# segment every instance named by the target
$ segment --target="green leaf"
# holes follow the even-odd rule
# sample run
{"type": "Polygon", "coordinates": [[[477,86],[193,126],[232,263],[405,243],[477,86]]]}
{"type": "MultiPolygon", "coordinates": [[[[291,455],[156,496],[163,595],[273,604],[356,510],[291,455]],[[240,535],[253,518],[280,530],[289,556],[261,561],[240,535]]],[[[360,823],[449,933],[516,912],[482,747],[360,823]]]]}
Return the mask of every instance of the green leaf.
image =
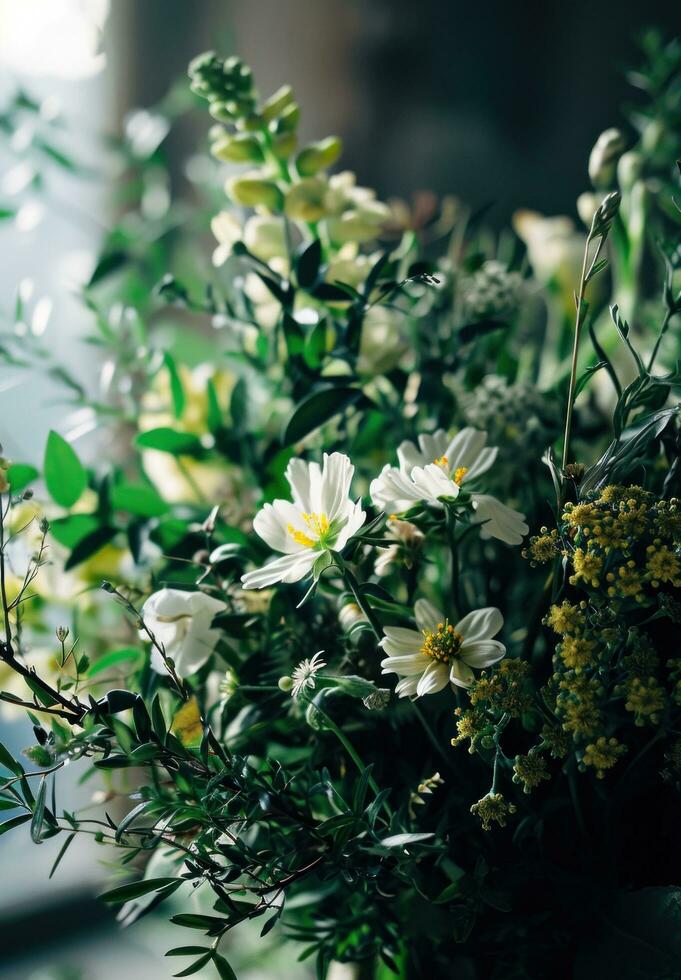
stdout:
{"type": "Polygon", "coordinates": [[[180,376],[173,358],[166,352],[164,355],[164,362],[169,374],[172,404],[174,417],[179,420],[183,414],[186,402],[185,394],[180,376]]]}
{"type": "Polygon", "coordinates": [[[195,962],[185,969],[173,975],[175,977],[179,978],[189,976],[196,973],[211,960],[212,954],[210,950],[208,952],[195,961],[195,962]]]}
{"type": "Polygon", "coordinates": [[[171,917],[171,922],[183,927],[205,931],[210,934],[221,931],[226,922],[221,918],[213,916],[195,913],[180,913],[171,917]]]}
{"type": "Polygon", "coordinates": [[[127,253],[121,250],[117,250],[101,256],[92,274],[88,285],[93,286],[120,269],[127,263],[129,258],[127,253]]]}
{"type": "Polygon", "coordinates": [[[209,431],[213,433],[221,427],[222,423],[222,413],[214,383],[209,378],[206,388],[207,401],[208,405],[207,414],[207,423],[209,431]]]}
{"type": "Polygon", "coordinates": [[[50,521],[50,534],[57,542],[70,549],[74,548],[78,543],[93,532],[101,525],[97,516],[89,514],[73,514],[68,516],[50,521]]]}
{"type": "Polygon", "coordinates": [[[26,814],[21,814],[10,819],[1,824],[0,825],[0,836],[21,825],[32,819],[32,813],[28,813],[26,814]]]}
{"type": "Polygon", "coordinates": [[[348,387],[330,387],[315,392],[306,398],[297,406],[287,424],[282,439],[283,445],[287,446],[299,441],[337,414],[358,401],[364,395],[360,389],[348,387]]]}
{"type": "Polygon", "coordinates": [[[79,541],[79,542],[72,551],[64,565],[64,569],[66,572],[87,559],[97,552],[112,540],[118,532],[116,528],[108,527],[100,527],[79,541]]]}
{"type": "Polygon", "coordinates": [[[230,412],[233,424],[236,429],[241,430],[245,429],[248,417],[248,393],[246,383],[244,379],[240,378],[233,389],[230,401],[230,412]]]}
{"type": "Polygon", "coordinates": [[[133,662],[141,659],[143,655],[139,649],[131,647],[126,647],[111,652],[98,659],[89,667],[88,676],[92,677],[120,664],[133,662]]]}
{"type": "Polygon", "coordinates": [[[315,239],[308,245],[304,245],[297,259],[296,264],[297,281],[300,288],[307,290],[311,289],[318,281],[322,256],[322,249],[320,239],[315,239]]]}
{"type": "Polygon", "coordinates": [[[14,759],[10,753],[2,743],[0,743],[0,765],[11,772],[16,775],[22,775],[24,771],[23,767],[14,759]]]}
{"type": "Polygon", "coordinates": [[[60,849],[49,874],[49,880],[53,877],[68,849],[76,836],[76,832],[69,834],[60,849]]]}
{"type": "Polygon", "coordinates": [[[101,894],[99,899],[109,904],[121,904],[128,901],[139,898],[150,893],[172,888],[174,890],[182,883],[182,879],[167,877],[144,879],[119,886],[101,894]]]}
{"type": "Polygon", "coordinates": [[[156,517],[165,514],[169,508],[167,504],[152,487],[144,484],[121,483],[112,488],[112,504],[115,509],[124,510],[131,514],[143,517],[156,517]]]}
{"type": "Polygon", "coordinates": [[[47,781],[45,777],[40,780],[40,784],[37,796],[30,829],[31,837],[34,843],[38,844],[42,843],[41,834],[45,813],[45,808],[47,781]]]}
{"type": "Polygon", "coordinates": [[[216,952],[213,955],[213,961],[217,970],[221,980],[238,980],[236,974],[229,963],[223,956],[216,952]]]}
{"type": "Polygon", "coordinates": [[[6,475],[13,493],[19,493],[24,489],[39,476],[39,471],[34,467],[30,465],[17,463],[9,466],[7,470],[6,475]]]}
{"type": "Polygon", "coordinates": [[[195,946],[187,945],[189,946],[175,947],[169,950],[165,954],[165,956],[179,956],[203,954],[207,951],[207,948],[202,946],[195,946]]]}
{"type": "Polygon", "coordinates": [[[303,331],[299,323],[288,313],[284,313],[283,318],[283,330],[289,357],[293,358],[298,356],[303,352],[305,340],[303,331]]]}
{"type": "Polygon", "coordinates": [[[48,437],[45,454],[44,465],[44,476],[46,485],[52,499],[60,505],[67,508],[73,506],[81,496],[87,485],[87,475],[85,470],[72,447],[55,431],[51,430],[48,437]]]}
{"type": "Polygon", "coordinates": [[[141,433],[135,438],[136,445],[141,448],[154,449],[176,455],[198,454],[202,448],[199,438],[191,433],[180,432],[168,427],[159,427],[141,433]]]}

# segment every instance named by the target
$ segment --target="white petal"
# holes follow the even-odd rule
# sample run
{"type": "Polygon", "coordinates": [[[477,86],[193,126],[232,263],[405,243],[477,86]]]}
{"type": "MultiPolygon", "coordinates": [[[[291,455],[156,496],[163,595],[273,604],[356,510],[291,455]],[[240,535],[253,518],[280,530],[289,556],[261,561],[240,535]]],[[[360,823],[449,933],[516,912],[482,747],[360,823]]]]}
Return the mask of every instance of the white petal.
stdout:
{"type": "Polygon", "coordinates": [[[348,502],[346,517],[346,522],[339,534],[334,545],[335,550],[342,551],[350,538],[362,527],[366,520],[366,514],[362,509],[360,501],[354,504],[348,502]]]}
{"type": "Polygon", "coordinates": [[[411,480],[396,468],[386,465],[382,471],[379,477],[372,481],[370,488],[370,494],[375,505],[390,513],[405,510],[415,502],[421,500],[422,496],[411,480]]]}
{"type": "Polygon", "coordinates": [[[467,426],[459,432],[451,441],[445,451],[450,471],[463,467],[472,468],[486,443],[487,433],[467,426]]]}
{"type": "Polygon", "coordinates": [[[449,681],[449,669],[447,665],[433,660],[424,672],[417,685],[417,695],[422,696],[428,694],[436,693],[444,688],[449,681]]]}
{"type": "Polygon", "coordinates": [[[519,545],[530,529],[524,519],[524,515],[507,506],[492,495],[472,494],[473,504],[476,514],[476,523],[484,522],[481,531],[481,537],[493,537],[510,545],[519,545]]]}
{"type": "Polygon", "coordinates": [[[421,466],[432,461],[434,457],[427,457],[412,441],[403,441],[399,446],[397,450],[397,455],[399,464],[399,468],[402,473],[408,476],[414,466],[421,466]]]}
{"type": "Polygon", "coordinates": [[[299,458],[295,458],[290,460],[285,473],[286,478],[290,485],[294,502],[302,511],[308,513],[313,511],[311,499],[311,464],[299,458]]]}
{"type": "Polygon", "coordinates": [[[432,603],[425,599],[421,598],[416,601],[414,608],[416,622],[420,629],[424,629],[432,632],[436,630],[439,623],[444,622],[445,616],[432,603]]]}
{"type": "Polygon", "coordinates": [[[497,640],[490,639],[461,644],[460,656],[463,661],[471,667],[479,669],[486,667],[502,659],[506,651],[505,646],[497,640]]]}
{"type": "Polygon", "coordinates": [[[442,429],[438,429],[432,434],[424,434],[420,435],[418,440],[421,451],[422,459],[414,465],[425,465],[446,454],[446,450],[449,442],[446,432],[442,429]]]}
{"type": "Polygon", "coordinates": [[[470,612],[456,624],[455,630],[463,636],[465,643],[472,643],[482,640],[487,640],[496,635],[501,629],[503,625],[503,617],[500,611],[494,607],[486,607],[470,612]]]}
{"type": "Polygon", "coordinates": [[[335,452],[329,455],[325,453],[323,457],[323,465],[321,483],[321,511],[326,514],[330,521],[342,514],[348,501],[351,481],[354,471],[354,467],[347,455],[335,452]]]}
{"type": "Polygon", "coordinates": [[[415,695],[417,690],[418,681],[418,677],[405,677],[399,681],[395,688],[395,692],[400,698],[415,695]]]}
{"type": "MultiPolygon", "coordinates": [[[[423,637],[421,633],[415,630],[403,627],[385,626],[384,631],[386,639],[418,649],[423,644],[423,637]]],[[[385,641],[381,639],[381,644],[385,641]]]]}
{"type": "Polygon", "coordinates": [[[451,665],[449,675],[449,679],[453,685],[466,688],[470,686],[474,679],[474,674],[471,668],[459,660],[455,660],[451,665]]]}
{"type": "Polygon", "coordinates": [[[282,500],[276,500],[271,504],[267,503],[256,515],[253,522],[254,530],[268,545],[272,550],[290,554],[298,552],[304,547],[289,534],[287,528],[290,523],[297,529],[305,530],[305,526],[298,508],[289,502],[282,500]]]}
{"type": "Polygon", "coordinates": [[[205,630],[197,628],[190,630],[177,653],[173,657],[177,672],[182,677],[188,677],[203,666],[211,655],[220,639],[220,633],[216,630],[205,630]]]}
{"type": "Polygon", "coordinates": [[[321,553],[307,548],[304,552],[290,555],[284,555],[267,564],[262,568],[245,574],[242,578],[243,589],[263,588],[278,582],[290,583],[298,581],[310,571],[315,560],[321,553]]]}
{"type": "Polygon", "coordinates": [[[475,462],[469,467],[465,477],[466,482],[470,482],[483,474],[489,470],[495,461],[498,453],[498,447],[485,447],[480,452],[475,462]]]}
{"type": "Polygon", "coordinates": [[[418,674],[422,674],[432,661],[423,654],[412,654],[410,655],[388,657],[381,661],[382,673],[389,673],[394,672],[401,676],[413,676],[418,674]]]}
{"type": "Polygon", "coordinates": [[[460,488],[447,475],[439,465],[430,464],[424,467],[415,467],[411,473],[411,478],[421,498],[433,502],[438,502],[438,498],[443,496],[454,497],[458,496],[460,488]]]}
{"type": "Polygon", "coordinates": [[[145,602],[142,608],[142,615],[144,619],[155,618],[162,616],[169,619],[188,614],[190,610],[191,592],[168,588],[164,588],[151,595],[145,602]]]}

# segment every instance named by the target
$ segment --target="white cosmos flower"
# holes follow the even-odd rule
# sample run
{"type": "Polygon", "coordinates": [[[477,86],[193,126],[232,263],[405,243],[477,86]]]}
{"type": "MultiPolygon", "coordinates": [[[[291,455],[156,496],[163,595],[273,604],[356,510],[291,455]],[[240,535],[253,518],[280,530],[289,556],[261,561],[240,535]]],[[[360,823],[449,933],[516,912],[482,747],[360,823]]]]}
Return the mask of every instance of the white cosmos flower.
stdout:
{"type": "MultiPolygon", "coordinates": [[[[432,434],[419,435],[418,444],[405,440],[397,450],[399,467],[386,465],[380,475],[371,482],[370,492],[374,504],[385,512],[392,513],[403,511],[419,502],[442,508],[442,497],[456,498],[465,482],[466,489],[491,468],[498,452],[497,447],[486,447],[487,433],[467,426],[451,438],[441,428],[432,434]]],[[[522,514],[507,506],[491,495],[471,491],[470,495],[476,514],[476,523],[482,523],[481,532],[482,537],[494,537],[510,545],[519,545],[529,529],[522,514]]]]}
{"type": "Polygon", "coordinates": [[[316,560],[324,550],[342,551],[351,536],[364,524],[366,516],[359,501],[355,503],[349,496],[354,467],[346,455],[340,453],[324,454],[322,467],[317,462],[308,463],[300,459],[293,459],[289,463],[286,473],[294,501],[277,500],[264,506],[254,519],[254,530],[272,549],[284,554],[262,568],[242,576],[244,589],[262,588],[278,582],[292,583],[300,580],[310,572],[316,560]]]}
{"type": "MultiPolygon", "coordinates": [[[[177,673],[182,677],[187,677],[203,666],[214,650],[220,638],[220,631],[212,628],[213,618],[227,608],[226,604],[200,591],[187,591],[165,588],[149,596],[141,610],[143,620],[169,657],[173,659],[177,673]]],[[[151,666],[159,673],[165,673],[165,667],[160,653],[152,648],[151,666]]],[[[146,634],[141,630],[140,636],[146,639],[146,634]]]]}
{"type": "Polygon", "coordinates": [[[384,637],[379,644],[388,655],[381,663],[384,673],[397,673],[400,678],[395,690],[400,697],[425,695],[438,692],[449,684],[468,688],[474,679],[473,668],[484,668],[500,660],[506,652],[503,644],[491,638],[502,628],[503,618],[498,608],[488,607],[470,612],[454,625],[450,624],[446,617],[427,600],[419,599],[415,604],[415,618],[419,630],[390,626],[384,627],[384,637]]]}

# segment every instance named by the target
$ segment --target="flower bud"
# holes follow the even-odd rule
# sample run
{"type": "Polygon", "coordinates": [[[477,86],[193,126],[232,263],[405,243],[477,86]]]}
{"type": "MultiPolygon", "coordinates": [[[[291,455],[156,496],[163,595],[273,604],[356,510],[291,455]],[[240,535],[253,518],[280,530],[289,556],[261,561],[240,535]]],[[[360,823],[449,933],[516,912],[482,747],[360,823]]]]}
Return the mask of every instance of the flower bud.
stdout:
{"type": "Polygon", "coordinates": [[[300,109],[297,103],[291,103],[282,113],[279,117],[270,124],[271,133],[278,134],[295,132],[297,128],[300,118],[300,109]]]}
{"type": "Polygon", "coordinates": [[[282,210],[284,202],[283,195],[277,184],[273,180],[262,178],[256,171],[251,174],[230,178],[225,185],[226,194],[236,203],[244,206],[253,207],[262,206],[272,211],[282,210]]]}
{"type": "Polygon", "coordinates": [[[290,693],[291,689],[292,691],[293,683],[291,676],[283,676],[279,678],[277,683],[280,690],[285,693],[290,693]]]}
{"type": "Polygon", "coordinates": [[[590,228],[593,217],[600,203],[599,197],[595,194],[591,192],[585,192],[579,195],[576,204],[578,214],[583,223],[590,228]]]}
{"type": "Polygon", "coordinates": [[[268,216],[254,216],[248,220],[245,226],[243,239],[249,251],[264,262],[268,262],[277,257],[286,257],[287,251],[284,223],[283,218],[268,216]]]}
{"type": "Polygon", "coordinates": [[[275,155],[280,159],[286,159],[293,155],[296,151],[298,146],[298,139],[294,132],[278,134],[272,138],[272,149],[275,155]]]}
{"type": "Polygon", "coordinates": [[[604,131],[597,140],[591,152],[588,165],[588,173],[594,187],[604,189],[611,187],[614,181],[616,164],[625,147],[625,139],[621,131],[615,128],[611,128],[604,131]]]}
{"type": "Polygon", "coordinates": [[[269,122],[279,117],[284,110],[293,102],[293,91],[290,85],[284,85],[265,101],[262,106],[260,112],[262,118],[265,122],[269,122]]]}
{"type": "Polygon", "coordinates": [[[68,637],[70,632],[68,627],[58,626],[55,631],[57,639],[60,643],[64,643],[68,637]]]}
{"type": "Polygon", "coordinates": [[[338,159],[342,151],[342,141],[337,137],[330,136],[324,140],[308,145],[300,152],[296,160],[296,165],[298,172],[301,176],[311,176],[333,165],[338,159]]]}
{"type": "Polygon", "coordinates": [[[623,191],[629,190],[640,177],[642,172],[643,162],[641,155],[635,151],[629,151],[620,157],[617,167],[617,175],[619,186],[623,191]]]}
{"type": "Polygon", "coordinates": [[[244,163],[262,163],[264,158],[261,146],[256,136],[245,133],[239,133],[233,136],[224,135],[210,147],[213,156],[222,161],[244,163]]]}
{"type": "Polygon", "coordinates": [[[289,188],[286,194],[285,209],[286,214],[293,219],[311,222],[319,220],[326,215],[325,199],[326,187],[326,182],[318,177],[309,177],[301,180],[289,188]]]}

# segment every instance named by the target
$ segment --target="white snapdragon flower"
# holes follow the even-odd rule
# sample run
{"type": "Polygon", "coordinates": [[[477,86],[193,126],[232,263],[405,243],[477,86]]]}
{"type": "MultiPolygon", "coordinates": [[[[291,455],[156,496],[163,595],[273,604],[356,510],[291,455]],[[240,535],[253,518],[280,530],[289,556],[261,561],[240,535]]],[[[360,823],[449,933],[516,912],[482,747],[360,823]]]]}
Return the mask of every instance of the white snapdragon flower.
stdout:
{"type": "MultiPolygon", "coordinates": [[[[202,667],[213,652],[220,638],[220,631],[212,627],[213,619],[227,608],[226,604],[200,591],[187,591],[165,588],[149,596],[141,610],[144,622],[175,664],[176,671],[180,677],[187,677],[202,667]]],[[[152,648],[151,666],[159,673],[165,673],[165,667],[160,653],[152,648]]],[[[146,639],[146,634],[141,630],[140,636],[146,639]]]]}
{"type": "MultiPolygon", "coordinates": [[[[465,482],[466,490],[493,465],[498,451],[496,447],[486,447],[487,433],[467,426],[450,439],[443,429],[438,430],[431,435],[420,435],[417,445],[409,441],[402,442],[397,451],[399,467],[386,465],[378,478],[372,481],[370,491],[374,504],[385,512],[396,513],[407,509],[417,503],[423,503],[442,508],[442,497],[456,498],[465,482]]],[[[510,545],[519,545],[529,529],[522,514],[507,506],[493,496],[471,490],[470,495],[483,538],[494,537],[510,545]]]]}
{"type": "Polygon", "coordinates": [[[395,690],[399,697],[420,696],[438,692],[448,685],[468,688],[474,679],[473,668],[484,668],[500,660],[506,652],[503,644],[491,638],[503,627],[503,619],[499,609],[488,607],[470,612],[454,625],[450,624],[444,615],[427,600],[419,599],[415,604],[415,618],[419,630],[388,626],[384,627],[385,636],[379,644],[388,655],[381,663],[384,673],[396,673],[400,678],[395,690]]]}
{"type": "Polygon", "coordinates": [[[262,568],[248,573],[241,578],[245,589],[262,588],[278,582],[292,583],[300,580],[309,573],[320,554],[330,549],[341,551],[367,519],[360,502],[353,502],[349,495],[354,468],[347,456],[338,452],[330,455],[324,454],[322,468],[316,462],[308,463],[300,459],[291,460],[286,471],[286,477],[291,488],[293,501],[279,500],[266,504],[254,519],[254,529],[271,548],[284,554],[262,568]]]}

